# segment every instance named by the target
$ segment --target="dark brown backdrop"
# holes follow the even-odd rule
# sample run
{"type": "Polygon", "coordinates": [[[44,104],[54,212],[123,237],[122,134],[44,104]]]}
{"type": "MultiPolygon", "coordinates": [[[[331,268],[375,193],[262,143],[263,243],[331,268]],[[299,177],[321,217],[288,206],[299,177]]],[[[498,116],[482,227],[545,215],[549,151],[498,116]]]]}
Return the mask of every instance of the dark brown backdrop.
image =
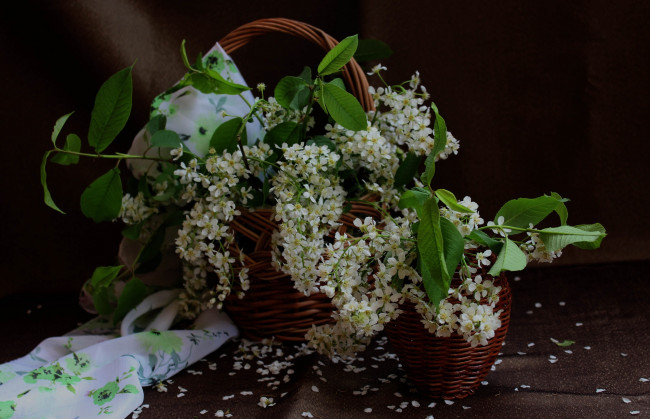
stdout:
{"type": "MultiPolygon", "coordinates": [[[[90,0],[61,2],[25,1],[0,11],[0,75],[5,96],[1,103],[3,141],[2,178],[2,263],[0,296],[33,290],[75,292],[96,266],[113,263],[119,236],[118,225],[97,225],[79,215],[78,200],[83,188],[108,167],[88,160],[73,170],[51,166],[48,178],[55,201],[69,214],[63,216],[44,207],[38,174],[42,154],[49,146],[51,128],[58,116],[77,110],[64,133],[77,132],[84,138],[96,88],[111,74],[135,62],[133,119],[114,147],[123,151],[146,118],[149,101],[184,74],[178,51],[181,40],[186,39],[190,55],[209,49],[216,40],[238,25],[257,18],[281,16],[302,20],[323,28],[339,39],[354,33],[388,42],[396,53],[386,62],[389,80],[399,82],[418,69],[453,134],[461,141],[461,154],[438,166],[437,181],[461,196],[470,195],[481,205],[481,214],[488,220],[506,199],[556,191],[573,200],[569,205],[571,223],[602,222],[610,232],[601,250],[594,252],[568,252],[560,263],[573,264],[650,259],[650,229],[644,219],[648,204],[646,159],[649,151],[646,138],[650,65],[650,5],[641,0],[615,4],[603,1],[525,3],[506,1],[498,3],[464,2],[345,1],[324,3],[289,1],[261,2],[231,2],[217,1],[171,2],[122,0],[107,2],[90,0]]],[[[261,80],[273,85],[283,74],[298,73],[304,64],[315,65],[322,54],[304,42],[271,35],[232,55],[251,86],[261,80]]]]}

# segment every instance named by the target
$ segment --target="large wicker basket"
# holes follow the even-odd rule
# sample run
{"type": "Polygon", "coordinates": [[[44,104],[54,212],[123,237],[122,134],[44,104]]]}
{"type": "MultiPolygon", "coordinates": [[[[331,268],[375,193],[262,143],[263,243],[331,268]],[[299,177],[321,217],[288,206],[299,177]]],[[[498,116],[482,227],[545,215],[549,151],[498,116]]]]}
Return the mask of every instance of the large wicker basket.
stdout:
{"type": "MultiPolygon", "coordinates": [[[[293,282],[289,276],[277,271],[272,265],[271,252],[271,238],[278,225],[274,221],[273,209],[265,209],[250,211],[240,209],[242,214],[231,223],[231,228],[239,241],[243,240],[253,244],[253,249],[245,252],[245,264],[249,271],[250,287],[242,299],[237,298],[237,287],[225,302],[224,308],[239,328],[243,337],[254,340],[273,338],[283,341],[305,341],[305,334],[312,326],[332,322],[332,306],[328,297],[323,294],[313,294],[308,297],[294,289],[293,282]]],[[[245,45],[254,38],[261,35],[275,32],[287,34],[311,41],[327,51],[339,43],[324,31],[305,23],[283,18],[272,18],[258,20],[242,25],[224,37],[219,42],[226,52],[230,53],[245,45]]],[[[343,69],[342,75],[350,91],[360,102],[366,111],[374,109],[374,103],[368,91],[368,83],[365,73],[353,58],[343,69]]],[[[349,212],[340,218],[342,232],[352,226],[355,219],[370,216],[379,219],[381,214],[371,205],[354,203],[349,212]]],[[[230,252],[237,255],[239,249],[235,246],[230,252]]]]}
{"type": "Polygon", "coordinates": [[[500,316],[501,326],[486,346],[472,347],[463,337],[456,335],[447,338],[437,337],[426,330],[421,322],[422,316],[415,311],[413,304],[406,304],[400,308],[405,311],[395,320],[385,326],[391,344],[405,368],[409,379],[413,382],[420,393],[429,397],[451,399],[460,399],[472,394],[489,373],[502,347],[509,325],[512,297],[511,292],[506,276],[503,274],[497,278],[489,277],[501,289],[495,311],[503,310],[500,316]]]}

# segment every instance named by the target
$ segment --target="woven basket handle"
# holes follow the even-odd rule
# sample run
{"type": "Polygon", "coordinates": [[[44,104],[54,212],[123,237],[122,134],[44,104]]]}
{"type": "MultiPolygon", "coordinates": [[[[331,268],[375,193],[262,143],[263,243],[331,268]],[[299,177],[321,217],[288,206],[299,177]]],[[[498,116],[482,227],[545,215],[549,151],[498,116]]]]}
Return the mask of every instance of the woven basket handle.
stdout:
{"type": "MultiPolygon", "coordinates": [[[[219,42],[226,52],[230,54],[248,43],[251,39],[264,34],[274,32],[283,33],[308,40],[320,46],[327,51],[331,50],[339,42],[322,30],[303,22],[284,18],[269,18],[254,21],[238,27],[223,38],[219,42]]],[[[343,76],[352,93],[359,101],[366,111],[374,109],[374,103],[368,91],[368,82],[365,74],[357,62],[352,58],[343,71],[343,76]]]]}

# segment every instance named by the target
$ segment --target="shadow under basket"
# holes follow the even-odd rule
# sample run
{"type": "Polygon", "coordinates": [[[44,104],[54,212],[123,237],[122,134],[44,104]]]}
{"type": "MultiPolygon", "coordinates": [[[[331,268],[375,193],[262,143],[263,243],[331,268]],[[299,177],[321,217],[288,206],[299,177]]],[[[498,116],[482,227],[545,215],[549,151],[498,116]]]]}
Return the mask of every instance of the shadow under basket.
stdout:
{"type": "Polygon", "coordinates": [[[500,316],[501,327],[495,331],[495,336],[488,341],[488,345],[472,347],[463,337],[454,334],[450,337],[437,337],[426,330],[421,322],[422,316],[417,313],[413,304],[409,303],[402,306],[403,313],[396,319],[386,325],[386,330],[389,340],[405,369],[408,377],[415,385],[420,394],[433,398],[460,399],[473,394],[482,381],[486,378],[496,360],[506,336],[509,323],[512,298],[511,291],[506,276],[503,274],[497,278],[491,278],[496,286],[500,286],[499,300],[494,311],[503,310],[500,316]]]}

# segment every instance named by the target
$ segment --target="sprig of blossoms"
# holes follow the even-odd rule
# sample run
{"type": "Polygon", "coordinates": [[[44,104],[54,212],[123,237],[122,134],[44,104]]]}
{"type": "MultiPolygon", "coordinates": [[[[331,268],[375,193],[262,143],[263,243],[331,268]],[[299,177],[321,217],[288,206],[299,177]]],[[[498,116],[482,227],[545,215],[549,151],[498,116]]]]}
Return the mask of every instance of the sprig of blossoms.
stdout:
{"type": "Polygon", "coordinates": [[[234,279],[239,279],[243,291],[249,288],[247,269],[243,264],[244,256],[242,252],[233,253],[234,236],[229,227],[234,218],[240,214],[238,207],[247,203],[251,197],[249,188],[241,185],[248,179],[262,175],[263,171],[262,162],[270,155],[270,147],[264,143],[250,147],[243,147],[251,165],[246,169],[241,151],[217,153],[212,150],[203,163],[194,157],[187,164],[181,163],[179,168],[174,173],[185,188],[183,196],[192,207],[184,212],[185,218],[176,236],[176,252],[185,263],[183,271],[184,291],[180,296],[185,315],[192,317],[200,312],[213,306],[220,308],[232,289],[234,279]],[[209,284],[208,275],[216,278],[216,284],[209,284]]]}

